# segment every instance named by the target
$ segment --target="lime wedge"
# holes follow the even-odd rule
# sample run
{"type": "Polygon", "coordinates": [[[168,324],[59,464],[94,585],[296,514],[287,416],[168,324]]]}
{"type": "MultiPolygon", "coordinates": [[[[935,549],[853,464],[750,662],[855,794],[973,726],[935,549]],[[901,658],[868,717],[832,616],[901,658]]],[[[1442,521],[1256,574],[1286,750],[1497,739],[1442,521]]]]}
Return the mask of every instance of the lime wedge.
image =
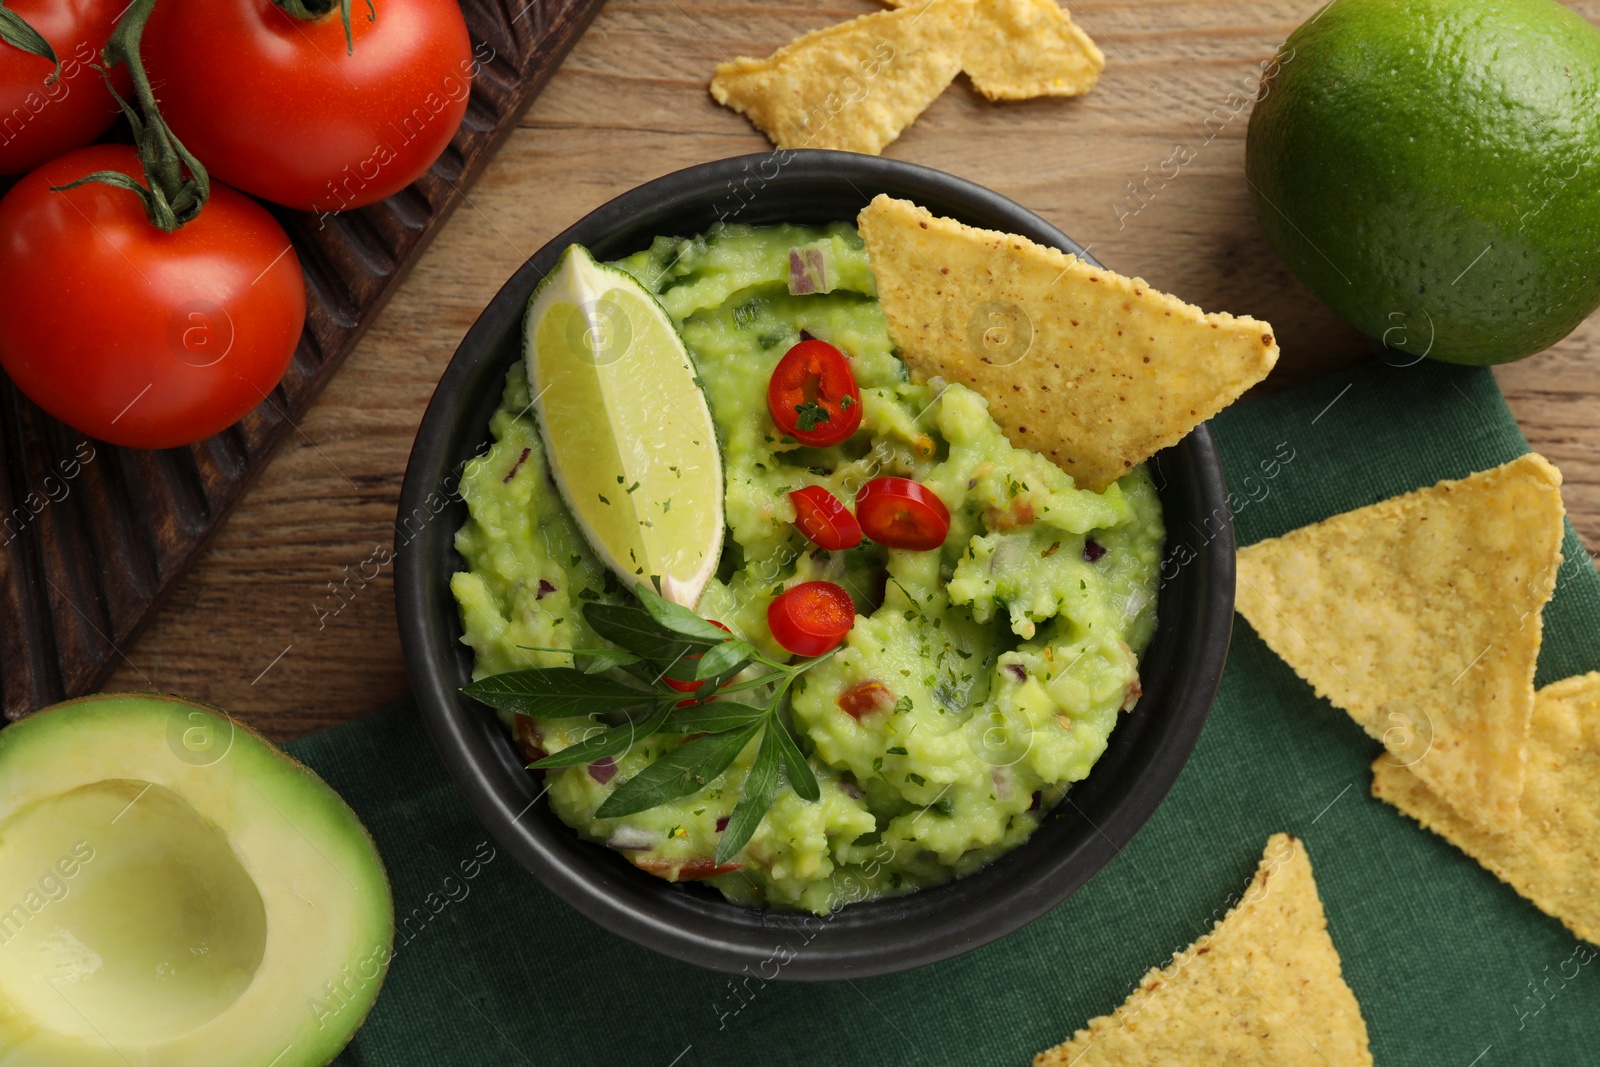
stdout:
{"type": "Polygon", "coordinates": [[[663,597],[692,608],[718,565],[724,528],[722,461],[711,414],[691,359],[675,327],[656,299],[626,272],[598,263],[585,248],[572,244],[533,294],[525,322],[525,353],[538,421],[558,488],[587,539],[601,559],[631,584],[659,585],[663,597]]]}

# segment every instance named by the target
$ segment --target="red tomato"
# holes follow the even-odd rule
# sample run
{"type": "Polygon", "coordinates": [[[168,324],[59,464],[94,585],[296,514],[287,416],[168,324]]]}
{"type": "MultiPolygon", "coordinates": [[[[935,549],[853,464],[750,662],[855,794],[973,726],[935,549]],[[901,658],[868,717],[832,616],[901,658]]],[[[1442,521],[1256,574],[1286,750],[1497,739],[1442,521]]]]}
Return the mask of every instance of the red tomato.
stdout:
{"type": "Polygon", "coordinates": [[[826,447],[844,442],[859,428],[862,416],[860,392],[847,360],[837,347],[815,339],[802,341],[791,348],[780,361],[769,382],[768,405],[772,418],[782,432],[807,446],[826,447]]]}
{"type": "Polygon", "coordinates": [[[861,528],[855,517],[836,496],[821,486],[809,486],[789,493],[796,510],[795,526],[810,540],[821,548],[831,551],[845,550],[859,545],[862,539],[861,528]]]}
{"type": "MultiPolygon", "coordinates": [[[[21,17],[50,43],[62,65],[56,82],[46,84],[54,69],[48,61],[0,42],[0,174],[23,174],[69,151],[87,145],[107,129],[120,111],[98,72],[91,67],[99,58],[126,0],[9,0],[5,7],[21,17]]],[[[129,79],[126,70],[118,66],[113,76],[120,92],[128,93],[129,79]]]]}
{"type": "Polygon", "coordinates": [[[347,53],[345,30],[337,10],[315,22],[293,18],[269,0],[160,0],[143,35],[142,55],[168,124],[183,143],[218,178],[248,192],[299,210],[338,211],[376,203],[412,183],[438,159],[457,131],[467,107],[471,81],[478,66],[458,0],[376,0],[376,21],[359,0],[352,9],[353,54],[347,53]]]}
{"type": "Polygon", "coordinates": [[[201,215],[175,233],[166,235],[148,222],[139,199],[129,191],[94,182],[63,193],[50,190],[97,170],[117,170],[142,179],[142,170],[131,147],[95,144],[50,162],[19,182],[0,203],[0,364],[27,397],[72,427],[111,443],[141,448],[165,448],[193,443],[223,430],[257,406],[280,381],[300,337],[307,307],[303,274],[283,228],[258,204],[215,182],[201,215]]]}
{"type": "MultiPolygon", "coordinates": [[[[679,692],[696,692],[704,682],[695,680],[694,676],[696,668],[695,664],[701,659],[703,654],[684,655],[678,662],[672,665],[662,679],[667,686],[679,692]]],[[[713,625],[731,634],[729,628],[717,620],[708,620],[713,625]]],[[[693,700],[679,703],[679,706],[693,705],[693,700]]]]}
{"type": "Polygon", "coordinates": [[[635,861],[636,867],[670,881],[695,881],[730,873],[741,869],[743,864],[738,862],[716,865],[712,857],[694,859],[686,863],[678,865],[656,860],[635,861]]]}
{"type": "Polygon", "coordinates": [[[825,581],[810,581],[791,588],[773,600],[768,609],[768,625],[775,639],[789,652],[804,657],[818,656],[835,648],[851,630],[855,619],[854,604],[848,592],[838,585],[825,581]]]}
{"type": "Polygon", "coordinates": [[[949,531],[950,516],[947,508],[939,497],[920,483],[909,479],[885,476],[872,479],[856,495],[856,514],[866,536],[887,547],[917,550],[933,550],[943,545],[949,531]]]}

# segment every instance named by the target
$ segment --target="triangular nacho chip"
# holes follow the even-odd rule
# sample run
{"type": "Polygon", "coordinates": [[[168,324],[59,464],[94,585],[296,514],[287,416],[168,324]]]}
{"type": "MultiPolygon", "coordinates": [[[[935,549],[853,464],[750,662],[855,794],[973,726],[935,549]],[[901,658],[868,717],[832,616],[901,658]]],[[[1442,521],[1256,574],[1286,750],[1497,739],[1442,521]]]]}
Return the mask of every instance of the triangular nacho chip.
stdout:
{"type": "MultiPolygon", "coordinates": [[[[1092,89],[1105,65],[1105,55],[1055,0],[977,0],[962,53],[962,68],[978,91],[990,100],[1011,100],[1047,96],[1078,96],[1092,89]]],[[[887,0],[894,7],[905,6],[904,0],[887,0]]]]}
{"type": "Polygon", "coordinates": [[[1410,769],[1382,757],[1373,766],[1372,795],[1394,806],[1463,851],[1542,910],[1565,924],[1576,936],[1600,945],[1600,804],[1600,671],[1554,683],[1537,692],[1527,744],[1527,767],[1519,820],[1501,832],[1488,831],[1465,819],[1433,793],[1410,769]]]}
{"type": "Polygon", "coordinates": [[[978,0],[967,42],[962,52],[962,67],[976,89],[989,100],[1012,100],[1046,96],[1075,96],[1087,93],[1095,85],[1106,61],[1103,53],[1055,0],[978,0]]]}
{"type": "Polygon", "coordinates": [[[1152,969],[1115,1013],[1093,1019],[1069,1041],[1036,1056],[1034,1067],[1124,1067],[1137,1064],[1176,1067],[1228,1064],[1270,1064],[1276,1067],[1353,1067],[1372,1064],[1367,1032],[1357,1001],[1342,976],[1340,958],[1328,934],[1325,916],[1303,845],[1290,835],[1277,833],[1269,841],[1257,872],[1238,904],[1209,932],[1160,970],[1152,969]]]}
{"type": "Polygon", "coordinates": [[[962,44],[973,0],[927,0],[913,6],[869,14],[801,36],[766,59],[739,58],[719,65],[710,84],[711,95],[718,102],[743,114],[781,149],[824,148],[876,154],[895,139],[943,92],[960,70],[962,44]]]}
{"type": "Polygon", "coordinates": [[[1532,453],[1499,467],[1351,511],[1239,550],[1237,608],[1276,653],[1320,695],[1344,710],[1432,789],[1452,803],[1470,804],[1459,813],[1490,828],[1514,821],[1523,784],[1523,752],[1533,700],[1533,678],[1541,635],[1541,610],[1555,588],[1563,533],[1560,473],[1542,457],[1532,453]]]}
{"type": "Polygon", "coordinates": [[[1208,313],[1150,288],[1145,282],[1093,267],[1076,257],[1014,235],[978,229],[934,215],[912,203],[878,195],[857,219],[878,283],[880,303],[900,355],[920,378],[938,377],[970,387],[988,399],[990,413],[1015,445],[1042,453],[1073,477],[1078,486],[1098,491],[1159,450],[1173,444],[1268,374],[1279,354],[1268,323],[1208,313]]]}

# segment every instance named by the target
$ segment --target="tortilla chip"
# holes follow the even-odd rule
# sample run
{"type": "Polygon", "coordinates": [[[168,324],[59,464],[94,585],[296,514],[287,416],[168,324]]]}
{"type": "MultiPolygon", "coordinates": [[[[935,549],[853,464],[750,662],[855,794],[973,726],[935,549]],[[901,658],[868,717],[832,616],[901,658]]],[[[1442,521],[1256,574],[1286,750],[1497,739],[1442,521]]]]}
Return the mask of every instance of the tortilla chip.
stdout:
{"type": "MultiPolygon", "coordinates": [[[[962,68],[978,91],[991,100],[1011,100],[1047,96],[1078,96],[1092,90],[1106,62],[1103,53],[1055,0],[976,0],[962,55],[962,68]]],[[[887,0],[893,6],[904,6],[899,0],[887,0]]]]}
{"type": "Polygon", "coordinates": [[[1046,455],[1084,487],[1098,491],[1165,446],[1170,446],[1267,375],[1279,354],[1270,325],[1248,318],[1211,314],[1150,288],[1145,282],[1093,267],[1076,257],[1017,236],[969,227],[905,201],[878,195],[857,219],[877,279],[880,303],[900,355],[919,378],[938,377],[970,387],[988,399],[990,412],[1014,444],[1046,455]]]}
{"type": "Polygon", "coordinates": [[[1600,945],[1600,896],[1594,888],[1600,880],[1600,708],[1600,671],[1559,681],[1537,692],[1527,744],[1527,767],[1519,821],[1500,833],[1487,831],[1460,816],[1408,769],[1383,758],[1373,764],[1372,795],[1394,806],[1462,850],[1532,903],[1587,941],[1600,945]]]}
{"type": "Polygon", "coordinates": [[[978,91],[989,100],[1012,100],[1046,96],[1078,96],[1092,90],[1106,62],[1103,53],[1055,0],[978,0],[962,56],[962,68],[978,91]]]}
{"type": "Polygon", "coordinates": [[[1340,958],[1328,934],[1325,917],[1304,847],[1293,836],[1278,833],[1269,840],[1258,870],[1239,903],[1211,931],[1173,959],[1165,970],[1152,969],[1115,1013],[1093,1019],[1068,1042],[1035,1056],[1035,1067],[1090,1067],[1158,1064],[1167,1067],[1228,1064],[1271,1064],[1277,1067],[1344,1067],[1373,1064],[1366,1027],[1353,993],[1342,978],[1340,958]]]}
{"type": "Polygon", "coordinates": [[[1461,804],[1459,813],[1487,827],[1514,822],[1524,777],[1523,753],[1533,701],[1533,678],[1542,630],[1541,610],[1555,588],[1563,533],[1560,471],[1532,453],[1499,467],[1371,505],[1242,549],[1238,554],[1237,608],[1278,655],[1319,694],[1344,710],[1440,796],[1461,804]]]}
{"type": "Polygon", "coordinates": [[[914,6],[864,15],[802,36],[765,59],[738,58],[718,66],[709,88],[715,101],[742,113],[781,149],[826,148],[876,154],[895,139],[950,85],[960,68],[961,43],[970,16],[972,0],[927,0],[914,6]]]}

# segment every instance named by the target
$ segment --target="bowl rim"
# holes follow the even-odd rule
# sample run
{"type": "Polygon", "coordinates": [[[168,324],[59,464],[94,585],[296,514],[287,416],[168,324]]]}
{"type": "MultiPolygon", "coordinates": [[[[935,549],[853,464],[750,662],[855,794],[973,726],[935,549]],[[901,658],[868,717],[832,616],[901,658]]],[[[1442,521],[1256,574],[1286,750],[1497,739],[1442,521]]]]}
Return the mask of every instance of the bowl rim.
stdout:
{"type": "MultiPolygon", "coordinates": [[[[500,355],[497,338],[519,326],[528,295],[568,244],[601,241],[635,219],[694,209],[733,222],[764,191],[847,184],[865,201],[878,192],[944,202],[983,225],[1032,238],[1100,264],[1059,229],[1015,202],[973,182],[926,166],[827,150],[780,150],[705,162],[645,182],[597,207],[547,242],[506,281],[468,330],[444,371],[418,429],[402,486],[396,523],[395,588],[398,628],[416,702],[436,751],[477,818],[545,887],[606,930],[673,958],[725,973],[748,972],[783,957],[777,978],[806,981],[866,977],[903,971],[959,955],[1018,930],[1061,903],[1120,853],[1165,797],[1193,751],[1219,686],[1233,622],[1234,540],[1227,485],[1214,439],[1205,423],[1157,458],[1172,455],[1217,523],[1181,566],[1200,571],[1201,592],[1192,608],[1198,622],[1183,653],[1188,664],[1165,731],[1156,735],[1137,787],[1099,825],[1078,811],[1095,833],[1018,886],[1002,883],[1000,900],[984,900],[958,916],[942,912],[934,930],[926,913],[917,917],[911,938],[886,942],[882,932],[902,920],[854,921],[860,910],[928,898],[968,882],[1039,842],[1043,825],[1026,842],[970,876],[883,901],[847,904],[828,915],[726,904],[742,913],[737,919],[693,921],[654,901],[684,888],[634,871],[660,888],[633,891],[601,862],[627,864],[557,821],[570,843],[555,839],[526,816],[544,794],[542,789],[524,804],[534,778],[506,756],[512,745],[496,719],[502,753],[492,751],[481,721],[488,716],[459,697],[460,675],[447,665],[459,657],[459,618],[439,620],[429,584],[442,580],[428,554],[399,543],[407,517],[449,514],[448,471],[464,391],[480,368],[500,355]],[[853,919],[837,931],[818,930],[849,912],[853,919]],[[524,784],[493,777],[510,765],[524,784]],[[845,935],[868,926],[878,939],[845,935]],[[568,844],[595,851],[593,864],[568,844]]],[[[435,540],[442,534],[426,524],[419,535],[435,540]]],[[[1170,524],[1164,556],[1175,547],[1170,524]]],[[[477,452],[490,441],[484,424],[477,452]]],[[[1131,729],[1123,719],[1111,737],[1131,729]]],[[[900,911],[929,913],[915,904],[900,911]]]]}

